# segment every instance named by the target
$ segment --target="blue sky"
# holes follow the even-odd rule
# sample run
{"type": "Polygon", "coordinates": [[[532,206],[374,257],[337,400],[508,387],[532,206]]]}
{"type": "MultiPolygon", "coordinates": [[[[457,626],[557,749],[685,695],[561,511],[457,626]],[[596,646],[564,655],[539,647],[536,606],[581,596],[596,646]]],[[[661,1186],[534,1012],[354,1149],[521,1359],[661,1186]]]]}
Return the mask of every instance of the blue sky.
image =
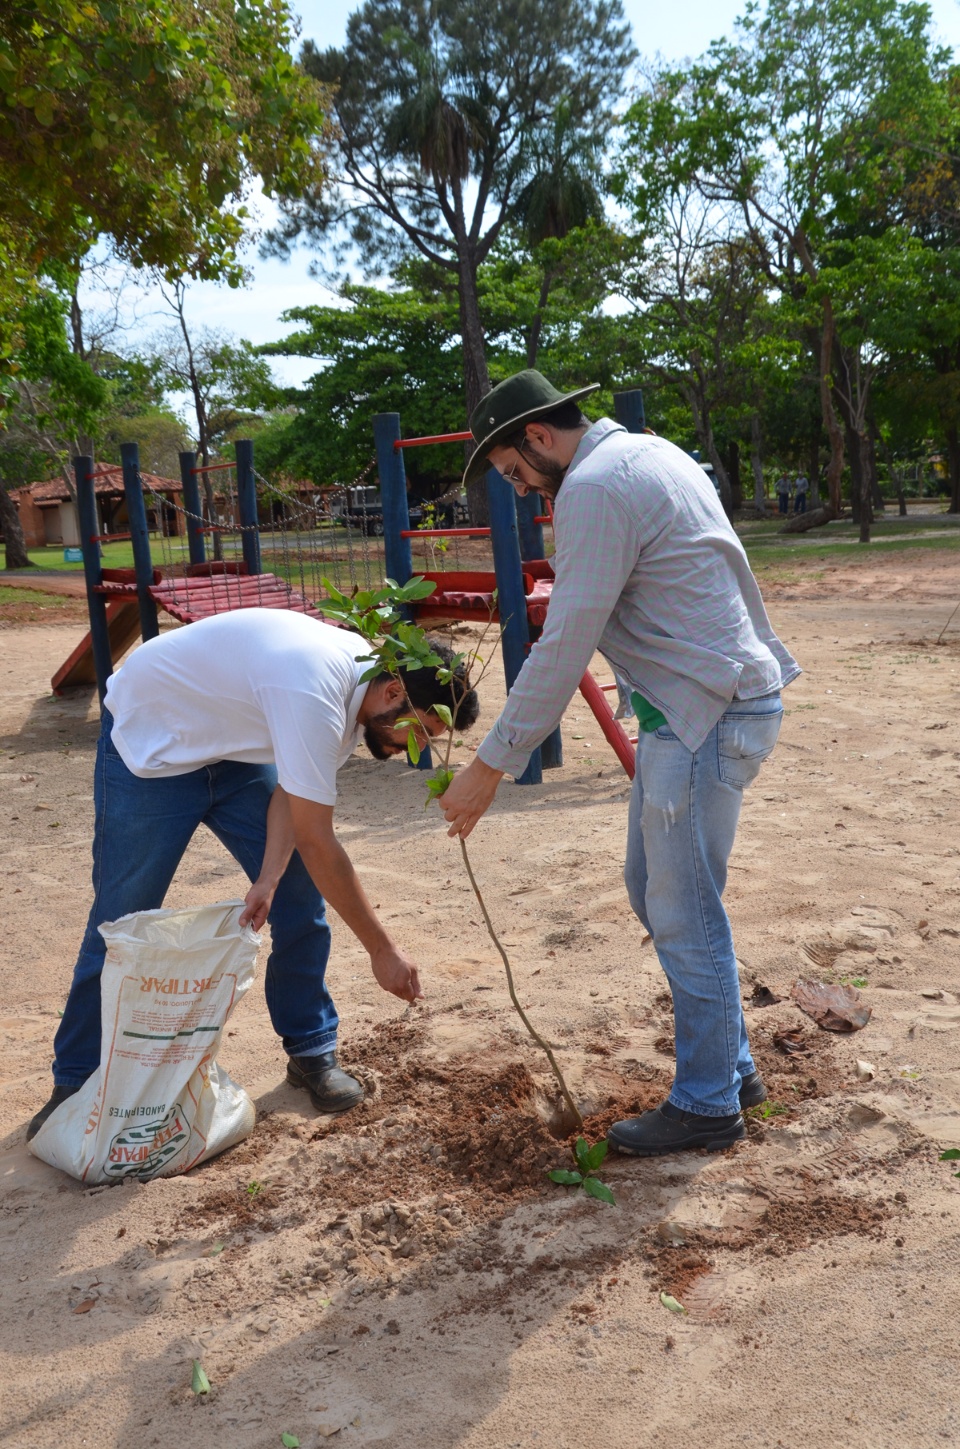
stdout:
{"type": "MultiPolygon", "coordinates": [[[[330,291],[309,275],[310,254],[299,250],[289,262],[258,259],[252,251],[246,259],[253,274],[252,286],[239,292],[205,283],[190,288],[189,317],[193,325],[217,328],[258,343],[275,339],[288,330],[277,319],[287,307],[330,302],[330,291]]],[[[623,0],[626,16],[633,28],[634,42],[641,55],[652,57],[658,53],[672,61],[699,54],[715,39],[731,32],[736,17],[743,12],[746,0],[685,0],[681,3],[655,5],[637,0],[623,0]]],[[[302,19],[302,39],[312,39],[322,48],[344,44],[347,18],[357,7],[357,0],[302,0],[295,8],[302,19]]],[[[933,20],[938,39],[960,50],[960,3],[956,0],[932,0],[933,20]]],[[[161,299],[148,292],[138,302],[136,331],[148,334],[170,323],[158,313],[161,299]]],[[[313,359],[273,359],[275,373],[283,382],[300,383],[317,370],[313,359]]],[[[96,305],[95,295],[89,295],[87,305],[96,305]]]]}

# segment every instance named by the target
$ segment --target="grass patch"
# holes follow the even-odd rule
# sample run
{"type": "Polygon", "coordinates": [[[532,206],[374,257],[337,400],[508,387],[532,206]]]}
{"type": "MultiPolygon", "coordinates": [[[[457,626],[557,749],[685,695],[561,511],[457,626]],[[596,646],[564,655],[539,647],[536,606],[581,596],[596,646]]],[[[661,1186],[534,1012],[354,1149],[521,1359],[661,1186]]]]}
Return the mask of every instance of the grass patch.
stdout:
{"type": "Polygon", "coordinates": [[[35,607],[61,609],[69,606],[72,601],[65,598],[43,593],[37,590],[17,588],[13,586],[0,585],[0,605],[30,605],[35,607]]]}
{"type": "Polygon", "coordinates": [[[960,549],[960,529],[955,536],[928,538],[907,536],[875,538],[870,545],[861,546],[855,543],[809,541],[790,544],[768,544],[762,541],[742,540],[755,571],[789,563],[794,568],[807,561],[797,555],[806,554],[810,561],[822,562],[839,559],[863,561],[875,552],[901,552],[911,549],[930,549],[954,552],[960,549]]]}

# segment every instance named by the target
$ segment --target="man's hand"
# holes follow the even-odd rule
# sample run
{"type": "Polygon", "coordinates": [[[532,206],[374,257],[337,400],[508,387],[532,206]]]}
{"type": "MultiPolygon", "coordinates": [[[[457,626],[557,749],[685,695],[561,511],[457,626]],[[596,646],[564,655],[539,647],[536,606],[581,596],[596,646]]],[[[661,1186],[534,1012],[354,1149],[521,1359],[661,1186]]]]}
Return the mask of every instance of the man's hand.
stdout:
{"type": "Polygon", "coordinates": [[[241,927],[249,925],[254,931],[259,931],[266,921],[271,907],[276,888],[278,882],[259,879],[250,888],[245,898],[245,908],[240,917],[239,923],[241,927]]]}
{"type": "Polygon", "coordinates": [[[466,838],[492,802],[503,773],[488,766],[478,756],[461,772],[457,774],[440,799],[440,804],[446,819],[450,824],[448,835],[466,838]]]}
{"type": "Polygon", "coordinates": [[[382,988],[404,1000],[411,1002],[423,997],[416,965],[393,945],[381,947],[371,955],[371,966],[376,980],[382,988]]]}

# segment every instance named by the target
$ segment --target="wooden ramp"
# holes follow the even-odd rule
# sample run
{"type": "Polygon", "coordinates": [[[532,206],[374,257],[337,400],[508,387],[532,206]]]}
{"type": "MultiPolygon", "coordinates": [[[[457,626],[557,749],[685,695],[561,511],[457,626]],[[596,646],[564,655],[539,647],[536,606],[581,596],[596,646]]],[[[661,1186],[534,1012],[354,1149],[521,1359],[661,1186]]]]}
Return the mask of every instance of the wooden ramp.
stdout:
{"type": "MultiPolygon", "coordinates": [[[[108,598],[106,606],[107,627],[112,660],[117,660],[140,635],[140,619],[138,602],[134,592],[133,598],[127,596],[108,598]]],[[[94,687],[96,682],[91,635],[89,631],[52,677],[51,685],[54,695],[62,695],[65,689],[76,687],[94,687]]]]}

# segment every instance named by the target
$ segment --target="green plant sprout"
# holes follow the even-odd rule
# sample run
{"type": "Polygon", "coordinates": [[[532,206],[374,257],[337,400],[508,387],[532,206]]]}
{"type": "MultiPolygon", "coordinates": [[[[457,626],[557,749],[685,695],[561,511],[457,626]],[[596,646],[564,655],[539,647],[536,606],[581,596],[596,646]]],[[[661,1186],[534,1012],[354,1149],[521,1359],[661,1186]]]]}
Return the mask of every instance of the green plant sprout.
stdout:
{"type": "MultiPolygon", "coordinates": [[[[954,1162],[960,1160],[960,1149],[952,1148],[941,1153],[938,1160],[954,1162]]],[[[960,1178],[960,1171],[956,1171],[953,1176],[960,1178]]]]}
{"type": "Polygon", "coordinates": [[[767,1100],[748,1110],[749,1115],[760,1120],[768,1120],[773,1117],[788,1113],[789,1108],[786,1104],[778,1103],[767,1100]]]}
{"type": "Polygon", "coordinates": [[[607,1154],[608,1142],[602,1140],[590,1146],[584,1137],[579,1136],[574,1147],[574,1157],[577,1164],[577,1170],[555,1169],[548,1172],[547,1176],[553,1181],[561,1185],[582,1187],[588,1195],[615,1206],[615,1199],[609,1187],[596,1177],[596,1171],[601,1165],[607,1154]]]}
{"type": "MultiPolygon", "coordinates": [[[[455,653],[449,666],[433,649],[425,631],[404,619],[404,607],[435,592],[436,584],[417,575],[403,586],[388,578],[380,589],[342,593],[326,577],[322,581],[330,597],[318,603],[323,612],[359,633],[369,646],[369,653],[357,656],[358,661],[370,665],[361,676],[361,683],[386,672],[402,683],[401,672],[433,667],[440,682],[450,686],[453,707],[457,704],[454,671],[460,665],[483,665],[478,676],[471,683],[476,688],[490,663],[481,659],[480,652],[492,624],[492,618],[472,653],[455,653]]],[[[472,868],[465,841],[460,837],[461,856],[489,935],[503,963],[511,1002],[531,1038],[545,1054],[575,1127],[582,1130],[584,1122],[550,1046],[531,1023],[518,999],[509,957],[498,936],[472,868]]],[[[446,749],[443,764],[427,779],[428,805],[444,794],[455,775],[450,766],[454,723],[453,710],[438,704],[432,709],[447,727],[446,749]]],[[[421,753],[414,729],[418,722],[409,699],[410,715],[398,723],[407,728],[407,753],[413,765],[419,763],[421,753]]]]}

